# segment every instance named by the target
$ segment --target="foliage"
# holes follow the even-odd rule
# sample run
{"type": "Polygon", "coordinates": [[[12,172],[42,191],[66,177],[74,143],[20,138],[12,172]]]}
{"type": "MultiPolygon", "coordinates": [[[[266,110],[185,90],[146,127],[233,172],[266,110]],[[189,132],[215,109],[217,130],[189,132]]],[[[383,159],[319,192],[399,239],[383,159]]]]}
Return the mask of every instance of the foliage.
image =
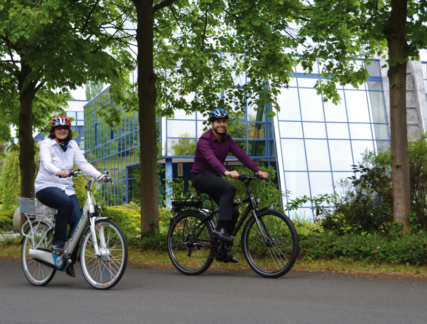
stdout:
{"type": "Polygon", "coordinates": [[[131,202],[129,205],[119,206],[102,207],[101,213],[103,217],[111,217],[112,221],[118,224],[124,233],[127,238],[135,238],[139,236],[141,227],[140,225],[141,221],[141,216],[138,209],[137,205],[131,202]]]}
{"type": "Polygon", "coordinates": [[[178,156],[194,156],[196,148],[196,140],[194,139],[188,139],[188,137],[191,137],[190,133],[184,133],[179,136],[185,138],[183,139],[176,139],[170,140],[168,147],[169,153],[168,151],[167,155],[178,156]]]}
{"type": "Polygon", "coordinates": [[[99,82],[88,81],[85,85],[85,90],[86,100],[91,100],[97,96],[103,89],[104,86],[102,82],[98,81],[99,82]]]}
{"type": "MultiPolygon", "coordinates": [[[[362,163],[353,167],[355,175],[339,182],[336,189],[342,191],[333,195],[321,195],[312,199],[305,197],[300,197],[291,202],[288,207],[294,209],[309,201],[315,206],[315,214],[324,230],[332,232],[338,235],[351,234],[376,233],[386,236],[392,228],[393,220],[393,202],[391,168],[391,149],[387,151],[378,153],[365,151],[362,163]]],[[[412,139],[408,141],[409,153],[409,165],[411,197],[411,207],[412,211],[409,217],[412,232],[427,228],[427,206],[426,202],[427,190],[427,146],[427,134],[420,134],[418,138],[412,139]]]]}
{"type": "Polygon", "coordinates": [[[319,234],[313,233],[306,235],[299,235],[300,250],[299,255],[309,260],[314,259],[344,259],[350,261],[355,261],[357,260],[383,262],[394,264],[416,265],[418,266],[427,264],[427,256],[425,252],[427,245],[427,233],[421,232],[416,234],[400,235],[395,233],[386,237],[375,234],[360,235],[354,234],[337,235],[329,232],[319,234]]]}
{"type": "Polygon", "coordinates": [[[2,189],[2,194],[1,201],[4,208],[11,209],[15,209],[18,207],[18,203],[16,197],[20,197],[21,188],[19,162],[19,151],[11,150],[6,157],[3,168],[2,173],[1,185],[2,189]]]}
{"type": "Polygon", "coordinates": [[[18,127],[21,153],[20,169],[23,177],[21,195],[32,198],[34,191],[31,187],[34,177],[34,152],[30,138],[34,126],[48,126],[47,117],[61,105],[66,106],[65,100],[70,98],[67,88],[74,89],[89,80],[110,82],[127,75],[126,71],[131,69],[133,61],[124,43],[116,41],[128,37],[120,32],[111,34],[109,29],[113,23],[124,24],[123,13],[113,3],[98,5],[99,1],[94,0],[70,3],[66,1],[54,0],[38,1],[14,0],[10,1],[0,0],[0,96],[2,100],[0,106],[0,135],[10,141],[10,131],[6,126],[12,123],[18,127]]]}
{"type": "Polygon", "coordinates": [[[13,220],[14,210],[3,210],[3,208],[0,212],[0,232],[5,231],[9,231],[13,230],[13,220]]]}

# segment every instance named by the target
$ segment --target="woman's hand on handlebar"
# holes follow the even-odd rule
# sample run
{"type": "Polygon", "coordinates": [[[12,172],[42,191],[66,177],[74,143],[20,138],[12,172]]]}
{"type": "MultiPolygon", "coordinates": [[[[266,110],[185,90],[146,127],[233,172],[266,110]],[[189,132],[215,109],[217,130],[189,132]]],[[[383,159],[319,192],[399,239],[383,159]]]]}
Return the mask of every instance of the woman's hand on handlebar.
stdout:
{"type": "Polygon", "coordinates": [[[240,176],[240,174],[236,171],[225,171],[224,174],[225,175],[228,177],[230,177],[234,179],[238,179],[240,176]]]}
{"type": "Polygon", "coordinates": [[[268,177],[268,173],[266,172],[260,171],[259,170],[258,175],[265,179],[269,178],[268,177]]]}
{"type": "Polygon", "coordinates": [[[62,170],[58,171],[56,175],[61,178],[65,178],[70,177],[70,172],[67,170],[62,170]]]}

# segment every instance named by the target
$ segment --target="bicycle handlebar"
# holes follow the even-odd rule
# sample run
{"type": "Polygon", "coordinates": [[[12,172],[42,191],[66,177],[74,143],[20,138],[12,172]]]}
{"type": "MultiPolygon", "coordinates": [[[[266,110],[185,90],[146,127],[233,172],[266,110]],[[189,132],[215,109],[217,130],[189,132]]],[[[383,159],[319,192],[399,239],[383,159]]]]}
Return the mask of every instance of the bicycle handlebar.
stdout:
{"type": "MultiPolygon", "coordinates": [[[[80,174],[88,181],[99,181],[105,178],[109,180],[110,181],[112,180],[107,171],[105,174],[103,174],[97,178],[90,178],[86,177],[86,175],[79,169],[76,170],[73,170],[69,171],[70,176],[75,177],[76,177],[80,174]]],[[[57,177],[61,178],[63,177],[59,176],[57,177]]]]}

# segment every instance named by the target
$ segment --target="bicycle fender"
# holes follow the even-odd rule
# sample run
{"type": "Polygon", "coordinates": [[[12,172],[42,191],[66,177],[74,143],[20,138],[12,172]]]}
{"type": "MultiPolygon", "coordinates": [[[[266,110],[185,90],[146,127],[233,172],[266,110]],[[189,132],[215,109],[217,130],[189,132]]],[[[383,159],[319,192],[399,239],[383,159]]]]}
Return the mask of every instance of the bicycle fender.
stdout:
{"type": "Polygon", "coordinates": [[[112,218],[110,217],[100,217],[96,219],[95,222],[96,223],[103,220],[108,220],[112,218]]]}

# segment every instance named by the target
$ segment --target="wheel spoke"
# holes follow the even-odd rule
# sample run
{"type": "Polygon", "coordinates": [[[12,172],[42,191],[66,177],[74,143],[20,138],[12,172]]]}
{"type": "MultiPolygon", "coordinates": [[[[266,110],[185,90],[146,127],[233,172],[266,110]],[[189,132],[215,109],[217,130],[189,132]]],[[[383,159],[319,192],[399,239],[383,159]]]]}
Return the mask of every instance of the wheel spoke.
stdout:
{"type": "Polygon", "coordinates": [[[291,223],[287,223],[284,218],[286,216],[279,216],[274,213],[258,216],[265,236],[265,238],[261,233],[257,223],[254,219],[248,225],[248,229],[244,240],[246,257],[252,268],[261,275],[268,276],[276,276],[286,273],[292,266],[297,256],[293,254],[294,248],[294,244],[297,244],[297,239],[296,234],[291,223]]]}

